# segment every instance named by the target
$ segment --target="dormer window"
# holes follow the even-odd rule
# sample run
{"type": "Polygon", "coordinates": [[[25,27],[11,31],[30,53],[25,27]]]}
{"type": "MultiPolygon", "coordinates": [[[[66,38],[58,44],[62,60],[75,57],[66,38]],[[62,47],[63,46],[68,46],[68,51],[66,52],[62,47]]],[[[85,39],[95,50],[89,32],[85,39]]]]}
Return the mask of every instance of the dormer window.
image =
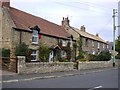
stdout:
{"type": "Polygon", "coordinates": [[[32,44],[38,44],[38,31],[37,30],[33,30],[32,37],[32,44]]]}
{"type": "Polygon", "coordinates": [[[38,37],[38,35],[40,31],[40,29],[37,24],[36,26],[32,27],[29,28],[33,31],[32,36],[32,44],[38,44],[39,35],[38,37]]]}

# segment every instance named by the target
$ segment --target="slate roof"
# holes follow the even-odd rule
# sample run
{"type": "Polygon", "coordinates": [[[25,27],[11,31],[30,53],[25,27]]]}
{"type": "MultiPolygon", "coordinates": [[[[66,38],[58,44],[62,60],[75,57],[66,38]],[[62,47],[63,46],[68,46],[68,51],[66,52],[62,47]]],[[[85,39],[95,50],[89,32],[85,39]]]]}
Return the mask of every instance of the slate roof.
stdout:
{"type": "Polygon", "coordinates": [[[94,40],[105,43],[107,42],[101,38],[100,37],[89,33],[85,31],[85,32],[76,28],[72,27],[70,27],[81,35],[81,36],[92,39],[93,40],[94,40]]]}
{"type": "Polygon", "coordinates": [[[15,28],[26,30],[30,30],[30,27],[32,27],[36,25],[40,28],[40,33],[46,34],[48,35],[64,38],[66,38],[71,35],[66,32],[68,31],[64,31],[66,30],[61,26],[53,23],[44,19],[30,14],[20,10],[16,9],[12,7],[9,7],[9,13],[12,19],[16,26],[15,28]]]}

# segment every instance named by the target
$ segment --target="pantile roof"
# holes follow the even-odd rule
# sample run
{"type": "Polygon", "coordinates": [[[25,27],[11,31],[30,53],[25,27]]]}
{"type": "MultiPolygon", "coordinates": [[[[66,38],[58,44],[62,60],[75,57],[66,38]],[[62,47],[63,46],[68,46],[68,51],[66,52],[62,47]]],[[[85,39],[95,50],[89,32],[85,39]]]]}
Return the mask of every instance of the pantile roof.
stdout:
{"type": "Polygon", "coordinates": [[[68,31],[65,31],[65,30],[62,26],[58,25],[46,20],[41,18],[27,13],[20,10],[16,9],[12,7],[9,7],[9,13],[16,26],[15,28],[26,30],[30,30],[30,27],[32,27],[36,25],[40,28],[40,33],[46,34],[59,37],[64,38],[66,38],[71,35],[66,32],[68,31]]]}

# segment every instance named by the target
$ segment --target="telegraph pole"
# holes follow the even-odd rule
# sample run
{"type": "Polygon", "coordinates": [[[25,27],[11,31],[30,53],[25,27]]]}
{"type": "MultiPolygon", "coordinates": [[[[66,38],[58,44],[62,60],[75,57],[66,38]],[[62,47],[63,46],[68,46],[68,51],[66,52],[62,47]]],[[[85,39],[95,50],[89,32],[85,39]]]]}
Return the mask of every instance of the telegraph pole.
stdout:
{"type": "Polygon", "coordinates": [[[115,32],[116,28],[115,23],[115,15],[117,12],[117,10],[115,9],[113,9],[113,17],[112,15],[113,19],[113,68],[115,65],[115,32]]]}

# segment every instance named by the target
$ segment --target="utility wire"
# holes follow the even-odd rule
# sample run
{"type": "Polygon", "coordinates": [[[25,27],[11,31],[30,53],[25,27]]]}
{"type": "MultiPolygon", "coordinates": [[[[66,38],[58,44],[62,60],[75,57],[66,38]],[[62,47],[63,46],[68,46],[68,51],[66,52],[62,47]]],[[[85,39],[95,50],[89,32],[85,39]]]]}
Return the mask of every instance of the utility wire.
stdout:
{"type": "Polygon", "coordinates": [[[98,30],[98,33],[102,32],[100,31],[103,30],[104,28],[104,31],[106,27],[111,23],[112,23],[112,19],[113,18],[109,19],[107,23],[101,28],[98,30]]]}
{"type": "MultiPolygon", "coordinates": [[[[73,7],[79,9],[85,10],[89,10],[91,9],[84,8],[79,6],[75,6],[73,5],[67,4],[60,2],[54,2],[56,1],[52,2],[58,4],[65,6],[68,6],[73,7]]],[[[99,13],[100,13],[100,11],[92,10],[90,11],[93,11],[99,13]]],[[[107,12],[106,12],[104,13],[111,14],[107,12]]],[[[83,6],[83,3],[79,3],[82,4],[83,6]]],[[[92,7],[93,7],[93,6],[89,6],[92,7]]],[[[96,7],[94,7],[94,8],[95,8],[96,7]]]]}
{"type": "MultiPolygon", "coordinates": [[[[110,7],[98,4],[89,2],[82,1],[78,2],[72,1],[75,3],[80,3],[90,5],[93,7],[97,7],[96,6],[101,8],[108,9],[112,9],[114,8],[110,7]]],[[[109,2],[108,1],[108,3],[109,3],[109,2]]]]}

